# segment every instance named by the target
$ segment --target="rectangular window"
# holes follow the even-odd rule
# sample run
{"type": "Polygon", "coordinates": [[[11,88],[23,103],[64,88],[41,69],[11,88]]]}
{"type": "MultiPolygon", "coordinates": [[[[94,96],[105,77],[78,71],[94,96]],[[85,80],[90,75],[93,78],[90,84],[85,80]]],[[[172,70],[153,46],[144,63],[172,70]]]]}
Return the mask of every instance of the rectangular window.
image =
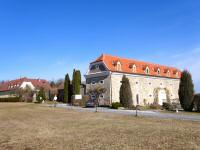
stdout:
{"type": "Polygon", "coordinates": [[[92,95],[91,98],[93,100],[96,98],[95,95],[92,95]]]}

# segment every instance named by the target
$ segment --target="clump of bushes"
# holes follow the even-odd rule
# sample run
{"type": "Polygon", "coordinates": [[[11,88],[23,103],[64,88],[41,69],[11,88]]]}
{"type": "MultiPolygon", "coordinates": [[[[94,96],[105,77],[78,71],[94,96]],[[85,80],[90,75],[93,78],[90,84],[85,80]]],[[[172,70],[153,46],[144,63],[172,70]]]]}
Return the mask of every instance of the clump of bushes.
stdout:
{"type": "Polygon", "coordinates": [[[163,102],[163,107],[162,105],[163,109],[170,111],[173,111],[175,108],[173,104],[165,102],[163,102]]]}
{"type": "Polygon", "coordinates": [[[122,107],[122,104],[118,102],[114,102],[114,104],[113,102],[111,108],[114,109],[119,109],[117,108],[122,107]]]}
{"type": "Polygon", "coordinates": [[[8,98],[0,98],[0,102],[21,102],[20,97],[10,97],[8,98]]]}
{"type": "Polygon", "coordinates": [[[74,106],[78,106],[85,107],[88,100],[89,100],[89,96],[88,95],[84,95],[86,96],[83,96],[81,100],[78,100],[72,99],[72,105],[74,106]]]}
{"type": "Polygon", "coordinates": [[[200,94],[196,94],[194,97],[193,101],[194,109],[195,111],[200,112],[200,94]]]}
{"type": "Polygon", "coordinates": [[[150,104],[149,108],[152,109],[162,109],[162,106],[156,103],[151,103],[153,104],[150,104]]]}

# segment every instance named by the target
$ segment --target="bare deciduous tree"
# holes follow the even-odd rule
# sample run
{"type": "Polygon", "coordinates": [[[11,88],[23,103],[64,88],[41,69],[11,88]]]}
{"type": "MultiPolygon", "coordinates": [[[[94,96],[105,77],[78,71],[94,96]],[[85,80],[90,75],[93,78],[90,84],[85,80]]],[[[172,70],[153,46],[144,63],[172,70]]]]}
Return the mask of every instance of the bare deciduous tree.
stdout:
{"type": "Polygon", "coordinates": [[[97,109],[99,105],[99,100],[101,95],[105,93],[107,90],[107,89],[100,86],[96,86],[94,87],[93,87],[88,90],[88,94],[90,97],[95,96],[95,105],[96,111],[97,113],[97,109]]]}

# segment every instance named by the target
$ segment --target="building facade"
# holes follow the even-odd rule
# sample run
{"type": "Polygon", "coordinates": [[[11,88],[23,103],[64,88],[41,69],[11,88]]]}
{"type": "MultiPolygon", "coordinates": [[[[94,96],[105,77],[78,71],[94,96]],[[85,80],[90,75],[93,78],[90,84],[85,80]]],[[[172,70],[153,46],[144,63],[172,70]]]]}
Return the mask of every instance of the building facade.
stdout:
{"type": "Polygon", "coordinates": [[[28,86],[31,90],[36,91],[42,89],[40,88],[44,88],[45,91],[47,91],[51,88],[49,82],[43,79],[30,79],[25,77],[23,78],[22,78],[14,80],[8,81],[4,83],[0,86],[0,98],[14,97],[18,96],[17,90],[20,89],[24,89],[28,86]]]}
{"type": "Polygon", "coordinates": [[[178,102],[178,92],[180,79],[181,75],[181,71],[177,68],[165,66],[157,64],[130,59],[107,55],[104,54],[90,64],[89,69],[86,75],[85,74],[86,80],[86,90],[99,86],[103,87],[107,89],[105,93],[100,97],[100,105],[110,105],[114,102],[120,102],[120,90],[122,78],[125,75],[129,80],[131,87],[133,104],[142,106],[154,103],[155,102],[161,105],[164,102],[178,102]]]}

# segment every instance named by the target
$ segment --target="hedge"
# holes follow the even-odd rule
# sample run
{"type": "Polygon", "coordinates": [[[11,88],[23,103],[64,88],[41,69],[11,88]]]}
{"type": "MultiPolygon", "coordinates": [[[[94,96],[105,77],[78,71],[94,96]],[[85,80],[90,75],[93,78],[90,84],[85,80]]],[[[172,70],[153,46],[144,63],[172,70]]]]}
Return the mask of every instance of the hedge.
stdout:
{"type": "Polygon", "coordinates": [[[7,98],[0,98],[0,102],[20,102],[20,98],[18,97],[11,97],[7,98]]]}
{"type": "Polygon", "coordinates": [[[112,103],[112,107],[110,108],[115,109],[119,109],[117,108],[122,107],[122,104],[118,102],[114,102],[116,103],[112,103]]]}
{"type": "Polygon", "coordinates": [[[170,111],[173,111],[174,109],[174,107],[171,103],[163,102],[163,107],[162,105],[163,109],[170,111]]]}

